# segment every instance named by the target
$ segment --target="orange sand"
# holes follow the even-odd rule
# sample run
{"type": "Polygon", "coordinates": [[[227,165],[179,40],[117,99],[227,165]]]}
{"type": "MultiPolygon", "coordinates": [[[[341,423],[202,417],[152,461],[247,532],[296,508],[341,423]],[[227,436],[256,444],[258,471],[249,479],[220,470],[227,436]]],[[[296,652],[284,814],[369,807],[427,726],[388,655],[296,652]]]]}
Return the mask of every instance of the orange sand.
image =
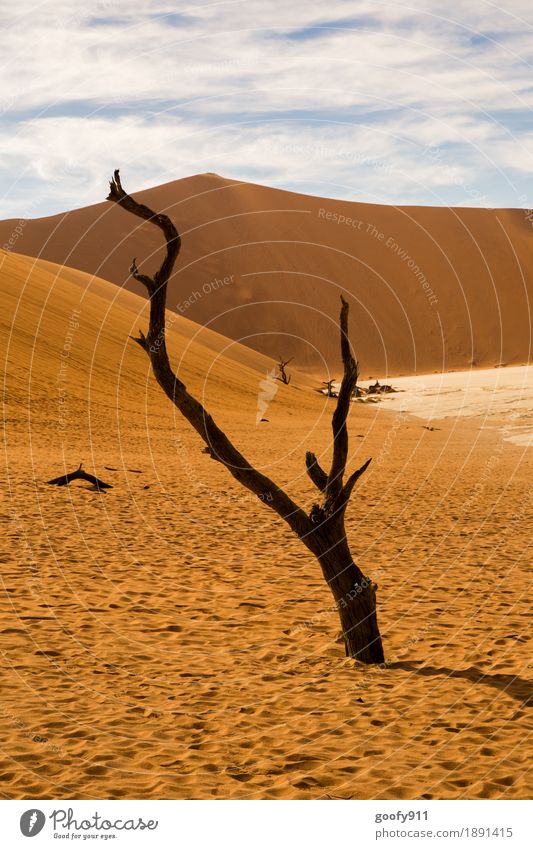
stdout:
{"type": "MultiPolygon", "coordinates": [[[[3,556],[0,623],[1,683],[0,793],[7,798],[519,798],[527,797],[530,653],[526,640],[528,567],[531,557],[531,453],[503,441],[497,430],[481,430],[479,419],[447,420],[431,433],[417,420],[379,406],[354,405],[350,420],[352,468],[371,455],[375,459],[353,498],[347,522],[357,562],[378,582],[379,616],[389,665],[383,670],[364,668],[343,657],[336,615],[316,562],[270,510],[237,486],[225,470],[203,453],[200,441],[153,384],[146,354],[127,337],[145,324],[145,303],[137,296],[87,275],[14,255],[0,254],[2,350],[6,360],[3,527],[9,544],[3,556]],[[80,462],[115,487],[104,496],[79,483],[59,490],[44,483],[80,462]]],[[[245,454],[309,509],[315,494],[304,473],[304,452],[329,453],[331,401],[314,393],[312,380],[294,372],[291,387],[279,387],[260,425],[255,425],[259,384],[272,362],[180,317],[169,332],[171,350],[180,375],[201,398],[245,454]]]]}

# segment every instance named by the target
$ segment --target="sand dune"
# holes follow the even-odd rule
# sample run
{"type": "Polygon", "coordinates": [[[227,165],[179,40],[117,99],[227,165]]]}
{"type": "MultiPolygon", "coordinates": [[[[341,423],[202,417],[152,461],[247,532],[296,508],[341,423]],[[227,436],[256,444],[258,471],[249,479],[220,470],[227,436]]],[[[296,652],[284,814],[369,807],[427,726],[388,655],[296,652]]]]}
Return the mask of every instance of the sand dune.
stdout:
{"type": "MultiPolygon", "coordinates": [[[[202,174],[137,193],[150,206],[170,213],[184,236],[182,255],[170,289],[169,307],[271,356],[294,356],[296,366],[324,376],[339,369],[335,324],[339,290],[351,293],[354,338],[367,375],[406,374],[529,362],[531,358],[531,302],[533,294],[533,229],[528,211],[379,206],[318,198],[225,179],[214,174],[202,174]]],[[[141,267],[152,271],[159,257],[160,234],[112,205],[105,203],[38,220],[0,222],[0,241],[18,252],[82,269],[139,292],[139,284],[127,279],[131,259],[135,254],[141,267]]],[[[125,186],[134,193],[125,173],[125,186]]],[[[102,196],[107,192],[102,174],[102,196]]]]}
{"type": "MultiPolygon", "coordinates": [[[[78,272],[4,253],[0,255],[2,350],[6,368],[2,523],[6,539],[0,594],[1,703],[0,794],[6,798],[520,798],[528,796],[531,672],[526,630],[530,614],[526,592],[530,557],[531,455],[474,419],[446,420],[438,431],[426,431],[420,421],[378,405],[355,405],[350,418],[351,466],[375,458],[351,505],[347,527],[361,566],[379,583],[379,611],[388,663],[384,669],[361,669],[343,657],[335,611],[316,563],[268,509],[246,494],[203,450],[200,442],[154,386],[144,352],[127,338],[145,321],[145,303],[135,295],[78,272]],[[81,462],[113,486],[104,496],[82,483],[58,490],[44,482],[81,462]]],[[[270,361],[180,317],[169,332],[173,362],[248,457],[309,509],[315,495],[302,470],[305,449],[329,453],[331,401],[313,391],[312,382],[298,374],[270,400],[264,423],[256,424],[258,393],[270,361]]]]}

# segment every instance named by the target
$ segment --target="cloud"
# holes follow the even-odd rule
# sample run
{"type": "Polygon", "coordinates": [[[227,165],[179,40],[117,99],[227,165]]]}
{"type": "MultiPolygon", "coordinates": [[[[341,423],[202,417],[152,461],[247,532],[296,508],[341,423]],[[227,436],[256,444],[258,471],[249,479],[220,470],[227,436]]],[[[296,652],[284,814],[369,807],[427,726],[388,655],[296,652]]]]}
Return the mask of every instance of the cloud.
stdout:
{"type": "Polygon", "coordinates": [[[110,167],[128,168],[128,184],[143,187],[205,170],[307,192],[371,201],[474,205],[532,205],[531,182],[533,15],[529,3],[513,0],[512,10],[458,0],[449,11],[433,0],[411,0],[410,5],[360,1],[354,16],[352,0],[331,0],[325,13],[323,2],[299,0],[275,7],[261,0],[243,3],[224,0],[210,6],[201,3],[47,0],[28,9],[11,4],[3,14],[4,44],[0,62],[2,81],[0,100],[0,189],[2,217],[46,213],[100,200],[110,167]]]}

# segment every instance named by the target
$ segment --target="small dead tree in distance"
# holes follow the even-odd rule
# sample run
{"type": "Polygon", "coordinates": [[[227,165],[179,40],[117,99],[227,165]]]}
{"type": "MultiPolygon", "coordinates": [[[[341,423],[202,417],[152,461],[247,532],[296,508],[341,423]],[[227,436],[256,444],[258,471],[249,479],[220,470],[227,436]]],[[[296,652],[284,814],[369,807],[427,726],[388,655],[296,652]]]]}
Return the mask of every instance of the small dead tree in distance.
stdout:
{"type": "Polygon", "coordinates": [[[276,379],[282,382],[283,384],[288,385],[290,384],[291,377],[286,374],[286,366],[295,358],[291,358],[285,362],[280,355],[278,365],[279,375],[276,379]]]}
{"type": "Polygon", "coordinates": [[[85,472],[82,467],[84,464],[80,463],[79,467],[72,472],[51,480],[46,483],[57,486],[64,486],[70,484],[71,481],[81,479],[93,484],[94,487],[98,490],[103,490],[113,488],[111,484],[106,483],[92,475],[85,472]]]}
{"type": "Polygon", "coordinates": [[[252,492],[279,515],[317,559],[335,600],[340,619],[347,655],[368,664],[384,662],[384,655],[376,615],[376,585],[362,573],[352,558],[345,532],[345,512],[354,486],[369,465],[370,459],[344,481],[348,451],[347,419],[351,397],[358,378],[357,364],[352,354],[348,334],[349,305],[341,295],[340,332],[344,373],[332,421],[333,437],[333,456],[329,473],[324,472],[313,452],[306,453],[307,473],[321,495],[321,503],[314,504],[309,515],[289,497],[287,493],[249,463],[215,422],[199,401],[190,395],[182,381],[174,374],[168,358],[165,335],[165,313],[167,285],[181,246],[179,233],[168,216],[155,212],[125,193],[117,169],[110,184],[108,200],[117,204],[126,211],[157,226],[166,239],[166,253],[159,269],[152,277],[140,273],[134,258],[130,270],[131,275],[146,286],[150,302],[149,328],[146,336],[141,332],[135,340],[148,354],[154,375],[162,389],[204,441],[212,457],[223,464],[237,481],[252,492]]]}
{"type": "MultiPolygon", "coordinates": [[[[326,391],[327,397],[337,397],[337,393],[334,391],[333,386],[336,381],[333,378],[332,380],[322,381],[322,384],[326,387],[327,393],[326,391]]],[[[321,391],[323,390],[318,390],[321,391]]]]}

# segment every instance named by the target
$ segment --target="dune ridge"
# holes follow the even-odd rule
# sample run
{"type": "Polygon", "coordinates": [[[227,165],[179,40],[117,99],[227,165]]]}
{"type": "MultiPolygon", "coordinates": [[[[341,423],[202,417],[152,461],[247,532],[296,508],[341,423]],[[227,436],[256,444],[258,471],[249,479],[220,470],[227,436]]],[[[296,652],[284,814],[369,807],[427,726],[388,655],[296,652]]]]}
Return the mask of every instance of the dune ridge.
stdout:
{"type": "MultiPolygon", "coordinates": [[[[336,339],[336,315],[339,292],[351,295],[354,340],[367,376],[381,376],[530,363],[533,244],[531,217],[526,210],[385,206],[318,198],[228,179],[215,174],[201,174],[135,193],[124,172],[125,187],[153,208],[171,215],[183,236],[183,250],[169,289],[169,308],[271,357],[295,357],[295,366],[321,377],[338,375],[339,361],[336,339]]],[[[153,271],[161,255],[160,235],[113,205],[104,203],[41,219],[0,221],[0,244],[18,252],[84,270],[141,294],[141,286],[127,276],[132,256],[136,256],[141,270],[153,271]]]]}

